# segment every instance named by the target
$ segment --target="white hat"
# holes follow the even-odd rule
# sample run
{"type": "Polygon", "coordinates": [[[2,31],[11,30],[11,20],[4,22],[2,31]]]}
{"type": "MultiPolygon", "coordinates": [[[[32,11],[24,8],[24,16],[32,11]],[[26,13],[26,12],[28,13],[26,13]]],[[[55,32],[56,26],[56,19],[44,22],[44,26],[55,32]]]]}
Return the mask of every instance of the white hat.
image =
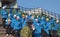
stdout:
{"type": "Polygon", "coordinates": [[[34,19],[37,21],[38,21],[38,19],[34,19]]]}
{"type": "Polygon", "coordinates": [[[14,17],[18,16],[14,14],[14,17]]]}
{"type": "Polygon", "coordinates": [[[49,21],[49,18],[46,18],[46,21],[49,21]]]}
{"type": "Polygon", "coordinates": [[[59,23],[59,20],[57,18],[56,23],[59,23]]]}
{"type": "Polygon", "coordinates": [[[4,9],[8,6],[6,5],[2,7],[4,9]]]}
{"type": "Polygon", "coordinates": [[[17,16],[17,20],[18,19],[21,17],[17,16]]]}

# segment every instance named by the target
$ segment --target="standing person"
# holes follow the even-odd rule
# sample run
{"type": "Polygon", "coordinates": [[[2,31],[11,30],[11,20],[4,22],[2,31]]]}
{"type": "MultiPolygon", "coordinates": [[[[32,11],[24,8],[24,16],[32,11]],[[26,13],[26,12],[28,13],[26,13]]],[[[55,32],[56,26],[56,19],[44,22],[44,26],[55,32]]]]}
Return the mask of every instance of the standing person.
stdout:
{"type": "Polygon", "coordinates": [[[27,21],[25,16],[26,15],[22,14],[21,23],[22,23],[22,27],[23,29],[26,25],[26,21],[27,21]]]}
{"type": "Polygon", "coordinates": [[[44,15],[43,17],[42,15],[40,24],[41,26],[41,32],[42,30],[41,35],[42,37],[46,37],[45,34],[44,26],[45,27],[44,25],[46,25],[46,20],[44,15]]]}
{"type": "Polygon", "coordinates": [[[28,20],[31,19],[31,13],[29,12],[30,13],[26,16],[28,16],[28,20]]]}
{"type": "Polygon", "coordinates": [[[13,36],[17,37],[21,37],[18,35],[20,35],[19,32],[21,27],[20,26],[20,17],[18,15],[17,17],[13,27],[15,35],[13,36]]]}
{"type": "Polygon", "coordinates": [[[54,26],[55,20],[52,16],[50,19],[51,26],[50,37],[51,37],[53,36],[52,32],[53,34],[53,29],[52,29],[54,26]]]}
{"type": "Polygon", "coordinates": [[[7,19],[8,15],[6,11],[5,12],[5,8],[8,6],[4,5],[6,6],[3,6],[1,13],[3,21],[3,25],[5,29],[5,20],[7,19]]]}
{"type": "Polygon", "coordinates": [[[20,33],[20,37],[32,37],[33,29],[33,24],[32,20],[28,20],[26,26],[23,28],[22,29],[20,33]]]}
{"type": "Polygon", "coordinates": [[[35,28],[34,33],[34,37],[41,37],[41,26],[39,22],[38,23],[38,19],[34,19],[36,20],[33,20],[35,28]]]}
{"type": "Polygon", "coordinates": [[[46,24],[44,29],[46,33],[46,37],[51,37],[49,36],[49,32],[51,29],[51,24],[48,17],[47,19],[46,17],[46,24]]]}
{"type": "Polygon", "coordinates": [[[12,37],[14,37],[14,33],[15,35],[14,31],[14,27],[16,20],[17,15],[15,13],[13,17],[11,20],[11,24],[12,32],[11,30],[12,37]]]}
{"type": "Polygon", "coordinates": [[[11,20],[12,19],[8,18],[6,20],[6,36],[8,36],[6,37],[11,36],[11,20]]]}
{"type": "Polygon", "coordinates": [[[50,37],[58,37],[58,35],[57,31],[59,27],[60,29],[59,20],[56,20],[55,24],[54,22],[54,27],[52,27],[52,36],[50,37]]]}

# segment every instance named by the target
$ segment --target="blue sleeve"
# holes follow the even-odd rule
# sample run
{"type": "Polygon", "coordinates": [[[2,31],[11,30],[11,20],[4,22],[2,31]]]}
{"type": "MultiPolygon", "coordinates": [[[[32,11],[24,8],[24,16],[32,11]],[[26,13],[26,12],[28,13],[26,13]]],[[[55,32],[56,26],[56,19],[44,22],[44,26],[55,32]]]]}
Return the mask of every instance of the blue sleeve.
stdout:
{"type": "Polygon", "coordinates": [[[55,28],[58,29],[60,28],[60,25],[58,23],[55,28]]]}
{"type": "Polygon", "coordinates": [[[22,28],[25,27],[27,20],[25,20],[22,24],[22,28]]]}
{"type": "Polygon", "coordinates": [[[36,21],[34,19],[33,22],[36,30],[40,33],[41,31],[41,27],[37,25],[36,21]]]}

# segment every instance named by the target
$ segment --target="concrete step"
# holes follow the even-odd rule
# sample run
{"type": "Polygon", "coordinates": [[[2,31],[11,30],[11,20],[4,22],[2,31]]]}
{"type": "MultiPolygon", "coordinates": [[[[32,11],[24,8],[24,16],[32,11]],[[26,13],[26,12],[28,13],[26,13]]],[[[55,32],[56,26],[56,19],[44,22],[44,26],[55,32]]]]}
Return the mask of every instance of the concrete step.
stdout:
{"type": "MultiPolygon", "coordinates": [[[[12,36],[9,35],[9,36],[6,36],[6,35],[0,35],[0,37],[12,37],[12,36]]],[[[13,36],[13,37],[15,37],[13,36]]]]}
{"type": "Polygon", "coordinates": [[[6,29],[4,28],[0,28],[0,31],[6,31],[6,29]]]}
{"type": "Polygon", "coordinates": [[[6,35],[0,35],[0,37],[6,37],[6,35]]]}
{"type": "Polygon", "coordinates": [[[0,34],[5,34],[7,32],[1,31],[0,34]]]}
{"type": "Polygon", "coordinates": [[[0,26],[0,35],[5,35],[6,34],[6,30],[7,29],[3,28],[3,26],[0,26]]]}

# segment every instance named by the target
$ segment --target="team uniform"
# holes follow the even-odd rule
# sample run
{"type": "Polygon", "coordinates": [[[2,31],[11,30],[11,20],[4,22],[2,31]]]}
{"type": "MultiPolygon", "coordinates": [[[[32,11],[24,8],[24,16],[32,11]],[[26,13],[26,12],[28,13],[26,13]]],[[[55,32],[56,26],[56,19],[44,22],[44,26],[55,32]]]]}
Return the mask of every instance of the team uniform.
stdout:
{"type": "Polygon", "coordinates": [[[34,37],[41,37],[41,28],[40,23],[39,23],[34,20],[33,19],[35,29],[34,32],[34,37]]]}
{"type": "Polygon", "coordinates": [[[3,25],[5,29],[5,20],[6,20],[8,16],[7,12],[3,9],[2,9],[1,13],[3,21],[3,25]]]}

